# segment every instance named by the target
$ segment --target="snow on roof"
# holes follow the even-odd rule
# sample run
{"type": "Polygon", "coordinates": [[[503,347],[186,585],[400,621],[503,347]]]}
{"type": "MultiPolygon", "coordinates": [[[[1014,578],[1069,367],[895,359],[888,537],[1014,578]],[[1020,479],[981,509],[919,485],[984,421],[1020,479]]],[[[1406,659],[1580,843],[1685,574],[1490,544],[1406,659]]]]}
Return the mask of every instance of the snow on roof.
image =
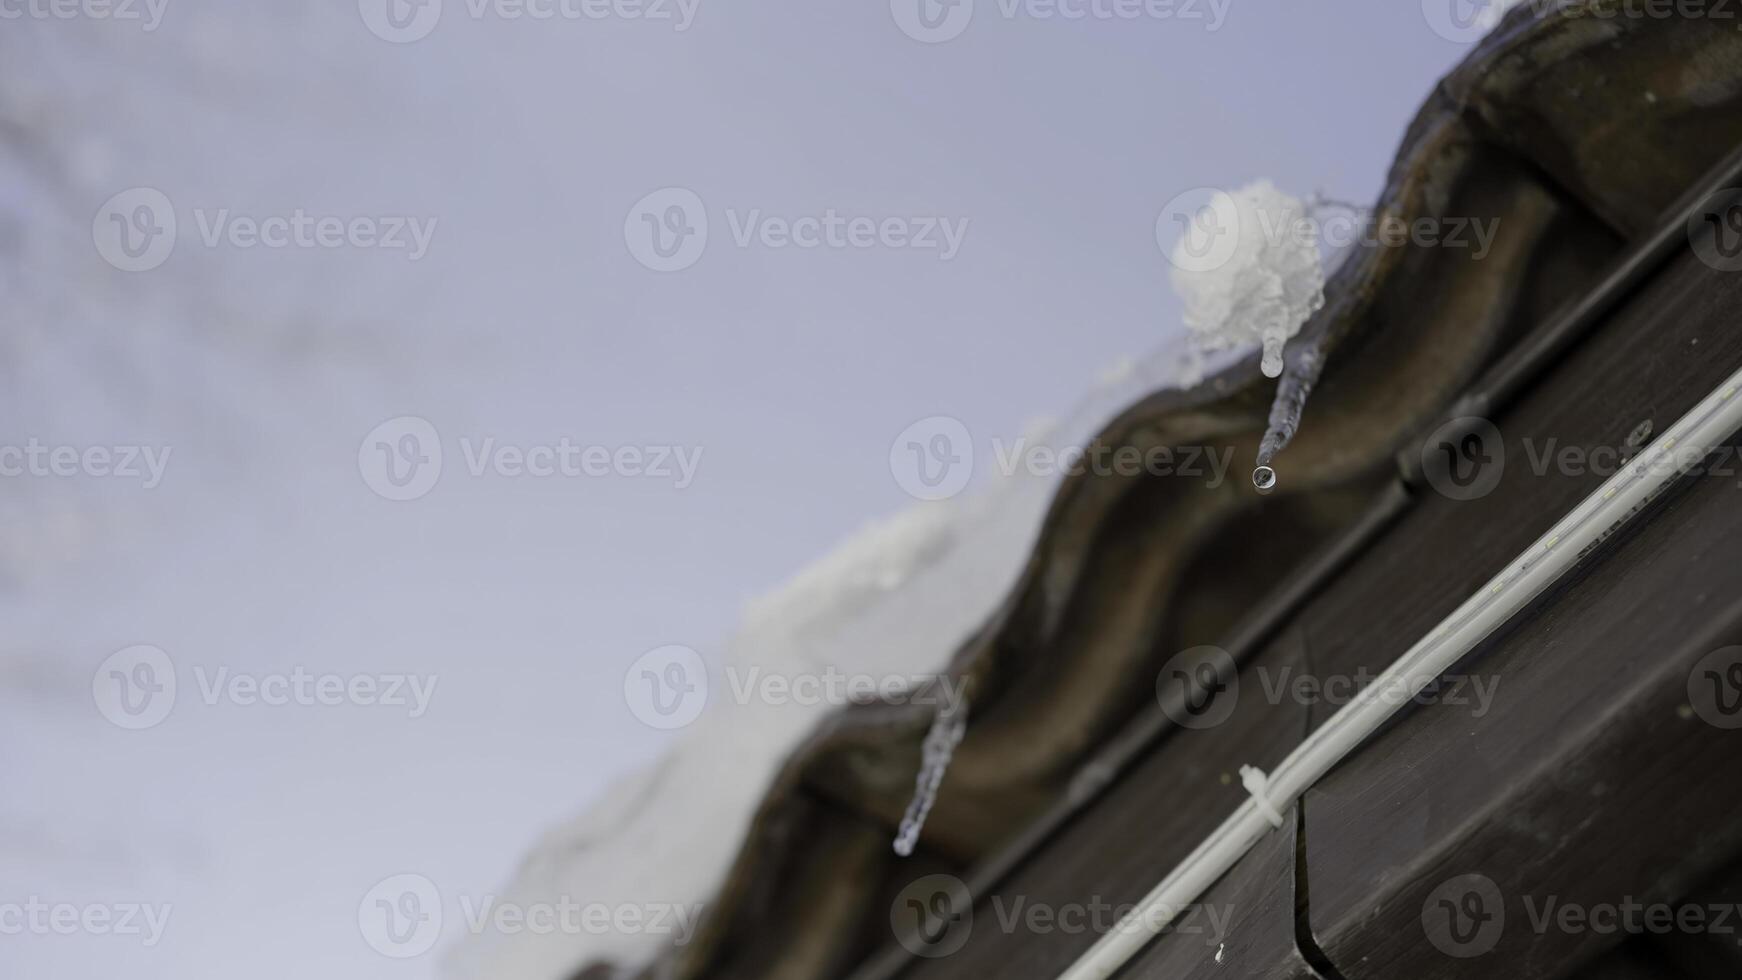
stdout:
{"type": "MultiPolygon", "coordinates": [[[[1059,476],[1018,470],[1008,477],[987,466],[993,477],[957,498],[919,503],[860,529],[776,591],[751,601],[721,663],[710,667],[713,674],[811,676],[828,669],[844,675],[923,679],[944,669],[964,638],[981,625],[1008,592],[1031,549],[1059,476]]],[[[692,907],[716,894],[737,856],[756,811],[784,762],[837,704],[735,704],[730,679],[711,675],[709,704],[658,766],[621,779],[585,813],[548,831],[500,893],[502,903],[665,904],[692,907]]],[[[446,956],[442,973],[451,980],[565,980],[589,963],[644,964],[664,950],[673,936],[617,930],[541,935],[493,931],[464,937],[446,956]]],[[[1031,425],[1022,438],[1062,448],[1097,431],[1110,415],[1139,395],[1174,385],[1182,344],[1176,342],[1143,359],[1124,358],[1063,421],[1031,425]]]]}

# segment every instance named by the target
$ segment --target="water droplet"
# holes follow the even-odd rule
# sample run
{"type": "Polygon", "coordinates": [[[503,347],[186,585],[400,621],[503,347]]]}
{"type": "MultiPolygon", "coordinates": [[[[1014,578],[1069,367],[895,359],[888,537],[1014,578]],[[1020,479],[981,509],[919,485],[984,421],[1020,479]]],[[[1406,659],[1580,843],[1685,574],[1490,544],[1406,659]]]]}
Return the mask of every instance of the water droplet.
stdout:
{"type": "Polygon", "coordinates": [[[1269,466],[1259,466],[1253,471],[1252,478],[1254,486],[1259,492],[1268,492],[1276,486],[1276,474],[1273,468],[1269,466]]]}

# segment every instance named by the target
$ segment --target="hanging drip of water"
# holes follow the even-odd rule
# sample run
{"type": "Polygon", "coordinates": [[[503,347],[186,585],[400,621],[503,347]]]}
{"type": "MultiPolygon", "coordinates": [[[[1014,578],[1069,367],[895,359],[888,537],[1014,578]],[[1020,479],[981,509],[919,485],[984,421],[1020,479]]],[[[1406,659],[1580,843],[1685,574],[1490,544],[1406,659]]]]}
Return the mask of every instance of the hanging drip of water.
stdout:
{"type": "Polygon", "coordinates": [[[1267,430],[1260,444],[1252,477],[1255,488],[1266,494],[1277,485],[1277,473],[1271,464],[1276,454],[1288,445],[1296,433],[1307,401],[1321,374],[1324,360],[1323,334],[1316,337],[1302,339],[1290,354],[1270,411],[1267,430]]]}
{"type": "MultiPolygon", "coordinates": [[[[1322,331],[1316,336],[1301,335],[1295,339],[1295,349],[1289,352],[1268,419],[1268,426],[1259,448],[1252,477],[1254,488],[1266,494],[1277,486],[1277,474],[1272,464],[1274,457],[1291,442],[1298,428],[1307,401],[1322,372],[1324,357],[1324,335],[1322,331]]],[[[1368,221],[1372,212],[1368,208],[1315,193],[1306,201],[1305,210],[1315,221],[1325,222],[1327,212],[1339,210],[1347,213],[1347,220],[1356,224],[1368,221]]],[[[1352,244],[1334,248],[1331,243],[1321,242],[1323,274],[1327,280],[1331,279],[1356,250],[1352,244]]]]}
{"type": "Polygon", "coordinates": [[[939,787],[956,749],[964,736],[968,718],[967,698],[964,693],[947,700],[937,711],[922,746],[921,766],[916,779],[915,793],[903,817],[893,847],[896,854],[905,857],[912,854],[926,820],[936,801],[939,787]]]}

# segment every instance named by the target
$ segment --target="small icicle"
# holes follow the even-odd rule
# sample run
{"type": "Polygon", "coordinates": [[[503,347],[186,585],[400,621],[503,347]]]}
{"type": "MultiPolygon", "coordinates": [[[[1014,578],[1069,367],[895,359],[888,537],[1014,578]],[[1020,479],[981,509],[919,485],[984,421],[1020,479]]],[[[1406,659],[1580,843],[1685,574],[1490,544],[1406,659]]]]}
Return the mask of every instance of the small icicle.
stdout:
{"type": "Polygon", "coordinates": [[[1268,492],[1277,485],[1277,475],[1271,464],[1275,455],[1288,445],[1297,431],[1305,405],[1321,373],[1323,365],[1323,340],[1321,336],[1302,340],[1288,359],[1270,411],[1267,430],[1260,444],[1253,473],[1253,485],[1261,492],[1268,492]]]}
{"type": "Polygon", "coordinates": [[[921,766],[916,779],[915,794],[906,811],[893,845],[895,853],[904,857],[912,855],[924,824],[936,800],[939,787],[952,758],[955,749],[964,736],[967,723],[968,709],[965,693],[939,707],[923,743],[921,766]]]}

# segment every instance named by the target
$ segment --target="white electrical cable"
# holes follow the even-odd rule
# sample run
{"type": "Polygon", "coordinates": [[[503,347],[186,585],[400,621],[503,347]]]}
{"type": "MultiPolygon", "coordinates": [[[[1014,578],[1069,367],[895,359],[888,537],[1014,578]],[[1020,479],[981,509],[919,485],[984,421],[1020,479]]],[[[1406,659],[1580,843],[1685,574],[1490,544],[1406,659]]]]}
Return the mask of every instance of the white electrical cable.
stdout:
{"type": "Polygon", "coordinates": [[[1740,369],[1640,454],[1440,624],[1293,751],[1268,776],[1248,766],[1241,774],[1251,797],[1141,901],[1134,911],[1060,975],[1059,980],[1106,980],[1218,880],[1269,831],[1278,812],[1291,808],[1308,790],[1393,715],[1646,506],[1656,496],[1742,428],[1742,373],[1740,369]]]}

